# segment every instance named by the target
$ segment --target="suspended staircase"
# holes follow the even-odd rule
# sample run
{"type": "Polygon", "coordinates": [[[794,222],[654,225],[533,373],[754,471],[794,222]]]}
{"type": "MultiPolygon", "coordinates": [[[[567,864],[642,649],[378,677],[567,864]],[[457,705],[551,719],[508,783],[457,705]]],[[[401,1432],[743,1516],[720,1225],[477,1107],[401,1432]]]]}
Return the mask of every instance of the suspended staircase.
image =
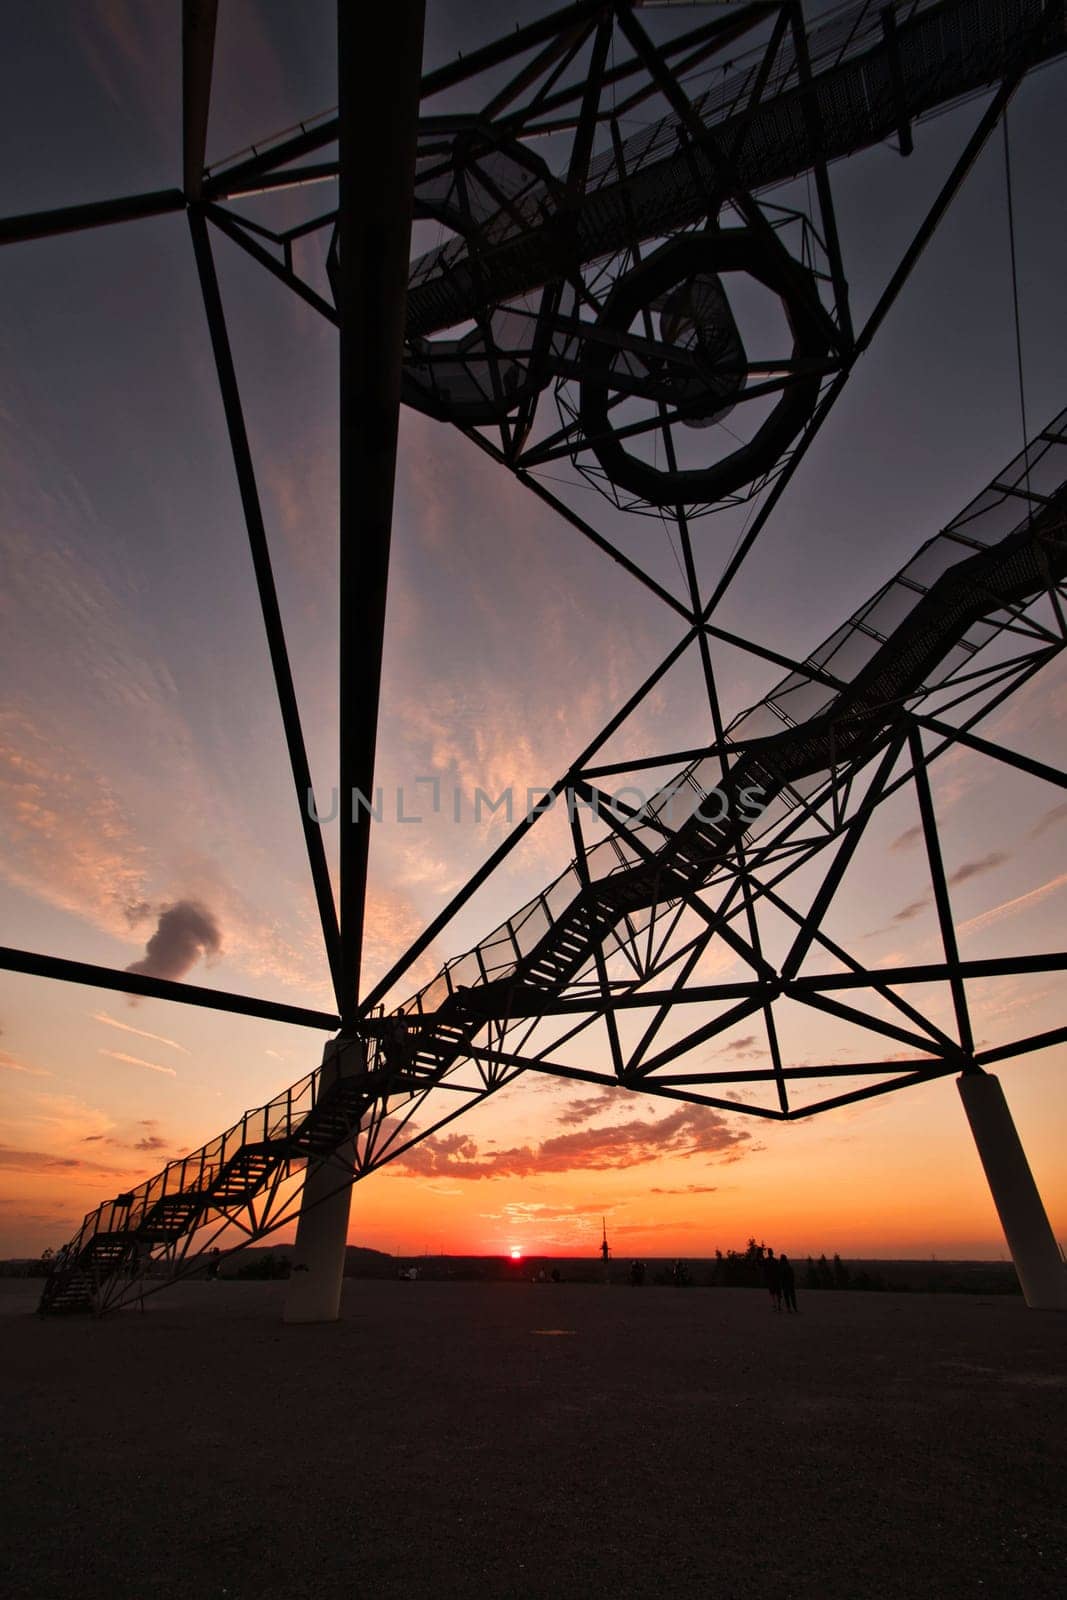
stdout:
{"type": "MultiPolygon", "coordinates": [[[[889,7],[862,2],[837,9],[809,30],[810,88],[788,32],[755,108],[750,104],[763,56],[760,49],[702,93],[691,93],[691,106],[722,152],[729,152],[741,185],[756,193],[810,171],[819,155],[831,161],[898,137],[917,120],[995,86],[1020,54],[1028,70],[1067,52],[1067,21],[1061,0],[921,0],[889,7]]],[[[462,237],[450,239],[413,262],[407,300],[407,337],[416,340],[479,317],[486,309],[535,290],[558,277],[561,253],[556,184],[534,184],[482,223],[474,251],[462,237]]],[[[719,187],[710,155],[694,146],[678,117],[672,114],[637,132],[593,162],[583,199],[573,218],[577,258],[587,263],[694,224],[707,215],[708,195],[719,187]]]]}

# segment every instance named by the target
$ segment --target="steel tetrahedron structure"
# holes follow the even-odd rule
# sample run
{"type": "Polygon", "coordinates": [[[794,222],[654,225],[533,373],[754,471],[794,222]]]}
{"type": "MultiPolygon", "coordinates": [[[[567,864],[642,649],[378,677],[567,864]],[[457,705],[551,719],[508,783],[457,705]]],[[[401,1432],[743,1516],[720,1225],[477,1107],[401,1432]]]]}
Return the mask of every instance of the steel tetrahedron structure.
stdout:
{"type": "MultiPolygon", "coordinates": [[[[339,0],[339,108],[219,164],[204,164],[216,15],[212,0],[186,0],[183,10],[184,151],[181,188],[0,221],[0,243],[182,211],[187,213],[337,1010],[326,1013],[9,949],[5,968],[294,1023],[331,1033],[320,1067],[145,1183],[92,1211],[47,1280],[42,1310],[109,1310],[197,1268],[207,1248],[234,1248],[299,1219],[314,1277],[316,1214],[343,1240],[351,1185],[528,1071],[776,1120],[796,1119],[949,1075],[958,1077],[1010,1238],[1013,1222],[968,1098],[991,1065],[1067,1040],[1067,1026],[983,1049],[976,1042],[966,993],[969,980],[1064,970],[1067,953],[961,958],[928,768],[958,748],[1063,789],[1065,772],[983,738],[977,727],[1067,645],[1067,409],[1036,431],[945,528],[918,530],[914,556],[802,661],[720,625],[722,601],[1025,74],[1067,54],[1064,5],[1028,0],[915,0],[878,9],[861,2],[809,17],[793,2],[679,8],[670,33],[635,0],[582,0],[423,75],[421,2],[400,0],[379,17],[383,37],[368,51],[355,0],[339,0]],[[340,374],[340,794],[372,794],[399,412],[403,404],[459,431],[678,620],[677,643],[379,982],[362,983],[370,808],[341,806],[337,897],[318,819],[214,254],[222,235],[338,330],[340,374]],[[924,121],[971,98],[974,122],[920,227],[905,239],[872,311],[857,324],[834,209],[832,165],[884,141],[919,162],[924,121]],[[883,802],[904,791],[915,797],[943,953],[933,964],[871,968],[829,933],[826,917],[883,802]],[[408,973],[545,815],[565,809],[574,853],[551,883],[412,994],[408,973]],[[612,743],[688,652],[700,664],[707,737],[689,750],[614,748],[612,743]],[[837,1019],[870,1040],[865,1060],[793,1061],[777,1021],[784,1004],[837,1019]],[[745,651],[783,676],[754,706],[727,721],[711,656],[718,643],[745,651]],[[680,594],[611,534],[623,513],[668,526],[680,552],[680,594]],[[707,1068],[693,1053],[752,1018],[766,1040],[758,1063],[707,1068]],[[708,584],[694,554],[735,507],[748,507],[742,532],[708,584]],[[926,1013],[917,993],[949,995],[952,1026],[926,1013]],[[743,975],[719,982],[708,957],[727,948],[743,975]],[[654,793],[630,805],[616,784],[645,774],[654,793]],[[772,957],[764,935],[768,916],[790,936],[772,957]],[[271,225],[273,195],[307,214],[271,225]],[[433,224],[433,247],[411,251],[417,225],[433,224]]],[[[1040,1218],[1011,1241],[1021,1273],[1040,1218]]]]}

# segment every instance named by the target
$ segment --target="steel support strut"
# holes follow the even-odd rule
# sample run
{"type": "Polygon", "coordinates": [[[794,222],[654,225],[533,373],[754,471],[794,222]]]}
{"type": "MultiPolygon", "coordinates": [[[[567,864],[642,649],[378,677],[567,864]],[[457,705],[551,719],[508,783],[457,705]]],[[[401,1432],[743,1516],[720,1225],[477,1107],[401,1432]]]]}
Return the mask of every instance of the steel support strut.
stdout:
{"type": "Polygon", "coordinates": [[[371,822],[369,808],[353,803],[360,794],[369,797],[373,786],[393,504],[425,0],[401,0],[377,13],[375,45],[370,47],[363,10],[356,0],[338,0],[339,186],[337,305],[340,321],[340,432],[339,699],[341,1010],[346,1021],[356,1013],[361,966],[371,822]]]}
{"type": "MultiPolygon", "coordinates": [[[[375,50],[369,49],[357,0],[338,0],[339,178],[336,297],[339,320],[340,485],[339,634],[340,917],[339,992],[343,1034],[328,1046],[321,1070],[329,1091],[340,1092],[342,1078],[366,1064],[366,1047],[350,1032],[357,1010],[365,922],[371,812],[357,801],[373,789],[393,505],[425,0],[404,0],[382,12],[375,50]]],[[[286,1302],[285,1320],[296,1323],[332,1322],[339,1312],[357,1141],[355,1131],[339,1153],[308,1160],[297,1233],[297,1259],[286,1302]]]]}
{"type": "Polygon", "coordinates": [[[202,190],[218,6],[218,0],[183,0],[182,21],[183,181],[184,192],[190,201],[199,200],[202,190]]]}

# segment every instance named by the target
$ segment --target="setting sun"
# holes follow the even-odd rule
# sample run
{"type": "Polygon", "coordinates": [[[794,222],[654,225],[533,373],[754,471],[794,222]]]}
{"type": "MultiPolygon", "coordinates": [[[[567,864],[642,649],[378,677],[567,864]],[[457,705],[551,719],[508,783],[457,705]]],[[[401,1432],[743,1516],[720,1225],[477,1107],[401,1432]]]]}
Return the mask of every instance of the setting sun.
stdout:
{"type": "Polygon", "coordinates": [[[517,1246],[512,1246],[510,1250],[510,1259],[515,1262],[522,1260],[522,1249],[517,1246]]]}

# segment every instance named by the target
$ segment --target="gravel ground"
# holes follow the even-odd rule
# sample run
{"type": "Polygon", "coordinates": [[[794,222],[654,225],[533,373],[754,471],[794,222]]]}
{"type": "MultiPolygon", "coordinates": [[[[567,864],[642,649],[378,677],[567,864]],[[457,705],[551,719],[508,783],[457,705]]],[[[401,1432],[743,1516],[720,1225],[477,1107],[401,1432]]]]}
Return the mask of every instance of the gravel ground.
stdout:
{"type": "Polygon", "coordinates": [[[292,1600],[296,1597],[646,1597],[708,1600],[1043,1596],[1067,1594],[1065,1318],[1027,1311],[1017,1299],[820,1292],[801,1297],[801,1316],[775,1316],[762,1292],[552,1286],[348,1282],[340,1324],[287,1329],[278,1322],[284,1283],[190,1284],[107,1320],[39,1321],[31,1315],[36,1285],[0,1281],[0,1441],[5,1525],[0,1560],[7,1595],[45,1600],[102,1596],[133,1600],[292,1600]]]}

